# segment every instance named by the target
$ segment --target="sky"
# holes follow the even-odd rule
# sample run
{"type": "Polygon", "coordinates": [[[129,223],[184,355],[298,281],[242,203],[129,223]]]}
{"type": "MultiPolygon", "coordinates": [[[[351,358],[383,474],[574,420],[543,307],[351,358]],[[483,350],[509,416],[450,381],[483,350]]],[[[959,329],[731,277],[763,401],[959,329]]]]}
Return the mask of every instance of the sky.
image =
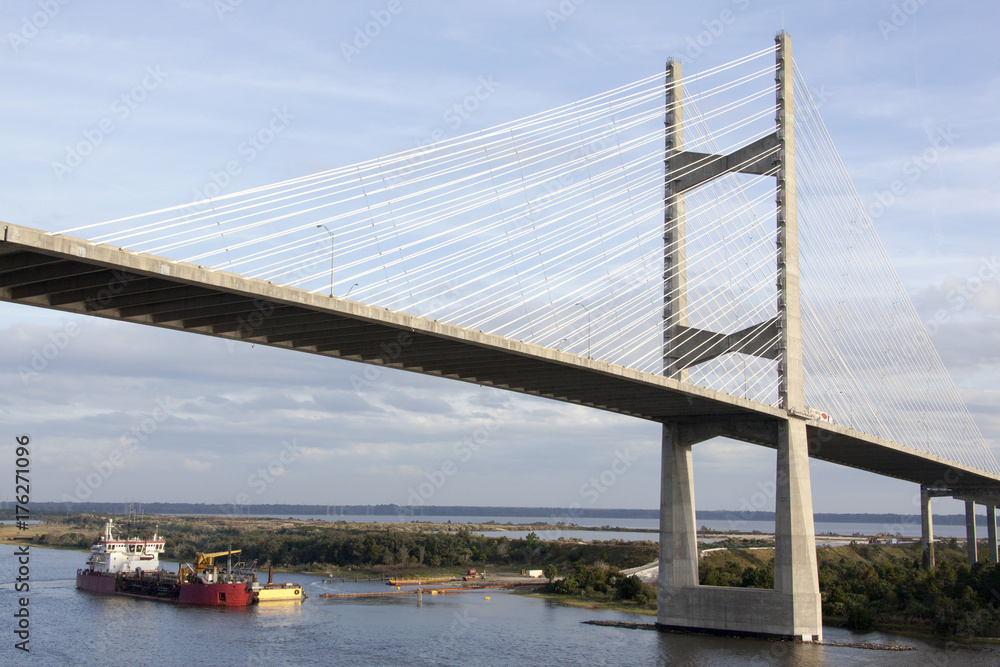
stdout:
{"type": "MultiPolygon", "coordinates": [[[[897,272],[988,443],[1000,455],[1000,289],[998,285],[1000,136],[995,3],[928,0],[805,2],[726,0],[699,3],[583,0],[483,2],[259,2],[252,0],[194,0],[144,4],[39,0],[0,3],[0,220],[51,231],[195,201],[213,184],[231,193],[411,148],[436,135],[455,136],[556,107],[662,71],[667,58],[679,59],[689,74],[771,46],[780,28],[792,35],[794,55],[897,272]],[[478,92],[476,109],[456,116],[455,108],[478,92]]],[[[0,399],[2,500],[13,499],[14,437],[31,436],[31,499],[64,501],[553,506],[655,508],[659,499],[659,426],[654,423],[494,389],[287,351],[11,304],[0,304],[0,399]]],[[[728,440],[695,446],[695,496],[698,509],[773,509],[774,451],[728,440]]],[[[811,489],[816,512],[919,512],[917,486],[813,460],[811,489]]],[[[961,512],[958,501],[936,500],[935,512],[961,512]]]]}

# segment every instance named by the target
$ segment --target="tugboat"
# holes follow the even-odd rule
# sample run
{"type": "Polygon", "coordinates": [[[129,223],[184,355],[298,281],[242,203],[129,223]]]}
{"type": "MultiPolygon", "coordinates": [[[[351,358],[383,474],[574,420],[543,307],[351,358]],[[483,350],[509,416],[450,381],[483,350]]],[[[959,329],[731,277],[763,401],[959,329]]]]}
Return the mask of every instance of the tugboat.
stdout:
{"type": "Polygon", "coordinates": [[[108,519],[103,532],[97,543],[93,545],[85,567],[77,571],[76,588],[98,594],[117,595],[195,605],[234,607],[245,607],[255,602],[254,587],[256,576],[252,569],[232,564],[232,556],[240,550],[206,554],[198,553],[193,566],[189,564],[181,564],[176,573],[160,568],[159,555],[164,552],[165,541],[154,532],[152,538],[123,537],[112,519],[108,519]],[[228,556],[226,568],[222,569],[213,562],[219,556],[228,556]]]}

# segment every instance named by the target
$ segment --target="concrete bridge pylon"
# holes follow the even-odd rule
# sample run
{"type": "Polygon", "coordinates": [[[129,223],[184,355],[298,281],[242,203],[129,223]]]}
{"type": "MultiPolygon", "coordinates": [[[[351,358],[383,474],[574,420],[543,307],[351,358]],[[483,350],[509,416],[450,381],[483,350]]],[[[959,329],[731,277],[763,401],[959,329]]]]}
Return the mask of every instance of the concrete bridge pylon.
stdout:
{"type": "Polygon", "coordinates": [[[779,399],[787,417],[776,422],[693,420],[663,424],[661,473],[660,540],[657,625],[664,628],[772,636],[808,641],[822,641],[822,618],[816,555],[806,424],[809,417],[804,400],[796,203],[793,80],[791,39],[782,32],[776,38],[776,131],[726,156],[684,151],[682,75],[679,62],[667,63],[666,87],[664,305],[664,374],[684,382],[688,367],[726,353],[739,352],[776,360],[779,377],[779,399]],[[773,319],[735,334],[706,331],[687,326],[687,303],[684,192],[725,174],[730,173],[773,174],[776,178],[777,314],[773,319]],[[775,585],[773,590],[699,586],[692,445],[719,435],[773,447],[777,450],[775,486],[775,585]],[[777,345],[763,350],[756,343],[762,331],[776,332],[777,345]]]}

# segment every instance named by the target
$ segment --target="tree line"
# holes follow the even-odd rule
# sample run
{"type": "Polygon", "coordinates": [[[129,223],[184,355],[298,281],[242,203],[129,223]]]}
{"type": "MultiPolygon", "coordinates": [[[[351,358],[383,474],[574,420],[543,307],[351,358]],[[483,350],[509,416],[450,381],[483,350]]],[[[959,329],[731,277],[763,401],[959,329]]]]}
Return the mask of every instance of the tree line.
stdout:
{"type": "MultiPolygon", "coordinates": [[[[311,569],[345,568],[377,570],[431,567],[477,567],[488,565],[504,567],[543,566],[550,563],[566,568],[577,562],[603,561],[622,568],[633,567],[654,560],[658,548],[653,542],[627,542],[615,540],[585,544],[563,541],[543,541],[534,532],[521,539],[483,536],[462,528],[450,533],[416,529],[400,530],[389,524],[379,528],[352,528],[349,523],[299,522],[272,529],[265,526],[267,520],[242,524],[232,521],[214,521],[209,517],[157,517],[161,524],[144,530],[132,530],[131,534],[153,533],[156,529],[166,542],[163,559],[190,562],[197,552],[220,552],[239,548],[242,561],[256,561],[260,567],[311,569]]],[[[105,520],[99,516],[82,514],[48,519],[64,530],[37,538],[37,544],[88,549],[97,539],[105,520]]]]}
{"type": "MultiPolygon", "coordinates": [[[[965,553],[955,544],[942,544],[937,547],[937,566],[932,570],[923,569],[918,558],[900,555],[908,550],[900,549],[891,553],[876,545],[856,545],[849,548],[855,558],[845,558],[842,551],[819,548],[819,582],[825,623],[841,624],[853,630],[904,629],[936,633],[943,636],[1000,637],[1000,567],[982,560],[971,566],[964,561],[965,553]]],[[[701,584],[741,587],[774,588],[774,561],[742,564],[731,558],[722,563],[715,559],[700,566],[701,584]]],[[[909,549],[916,556],[920,554],[916,549],[909,549]]]]}

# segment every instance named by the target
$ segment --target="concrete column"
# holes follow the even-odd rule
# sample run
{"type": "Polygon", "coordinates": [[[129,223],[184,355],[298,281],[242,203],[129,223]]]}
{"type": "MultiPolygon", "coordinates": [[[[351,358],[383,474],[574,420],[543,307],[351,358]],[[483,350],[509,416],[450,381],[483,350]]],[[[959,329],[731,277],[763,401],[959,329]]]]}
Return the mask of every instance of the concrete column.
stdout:
{"type": "Polygon", "coordinates": [[[935,566],[935,559],[933,535],[933,523],[931,509],[931,497],[927,488],[921,485],[921,523],[922,531],[921,535],[922,553],[922,564],[925,569],[933,569],[935,566]]]}
{"type": "Polygon", "coordinates": [[[822,638],[822,617],[816,552],[806,427],[804,420],[792,419],[786,425],[779,427],[779,444],[777,452],[775,552],[775,592],[788,595],[791,606],[792,634],[809,642],[815,637],[822,638]]]}
{"type": "Polygon", "coordinates": [[[797,230],[796,167],[794,121],[794,104],[791,39],[786,33],[777,35],[776,75],[777,133],[780,144],[777,178],[777,287],[778,291],[777,314],[780,321],[779,398],[785,409],[805,412],[804,401],[798,239],[797,230]]]}
{"type": "Polygon", "coordinates": [[[677,425],[664,424],[662,431],[661,494],[660,507],[660,539],[658,601],[660,609],[665,609],[670,589],[677,587],[698,585],[698,559],[694,496],[692,454],[691,447],[679,445],[677,425]]]}
{"type": "Polygon", "coordinates": [[[987,505],[988,552],[990,562],[997,565],[998,559],[996,513],[996,508],[990,500],[987,505]]]}
{"type": "Polygon", "coordinates": [[[966,510],[967,549],[968,553],[969,564],[972,565],[976,563],[978,559],[977,548],[977,542],[975,516],[975,504],[973,500],[965,500],[966,510]]]}
{"type": "Polygon", "coordinates": [[[674,157],[683,151],[684,140],[683,123],[682,68],[679,62],[670,60],[666,67],[665,147],[664,218],[664,250],[663,353],[664,375],[684,382],[687,378],[687,371],[678,364],[673,344],[673,337],[677,327],[687,324],[686,314],[687,306],[686,274],[685,199],[683,192],[673,192],[674,157]]]}

